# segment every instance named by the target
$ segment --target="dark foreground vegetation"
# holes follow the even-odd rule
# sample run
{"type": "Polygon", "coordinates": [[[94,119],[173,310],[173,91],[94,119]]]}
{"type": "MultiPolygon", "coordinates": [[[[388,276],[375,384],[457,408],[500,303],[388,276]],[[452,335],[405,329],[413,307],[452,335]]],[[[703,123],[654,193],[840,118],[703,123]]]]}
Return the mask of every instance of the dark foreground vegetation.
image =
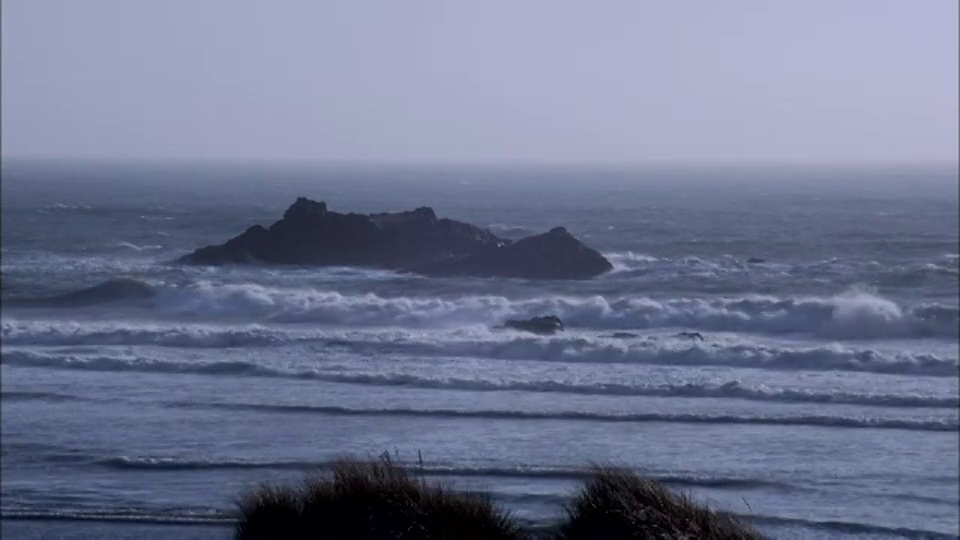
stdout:
{"type": "Polygon", "coordinates": [[[698,505],[685,496],[672,493],[656,482],[642,478],[631,472],[612,468],[598,468],[565,507],[566,517],[551,527],[530,530],[494,504],[487,495],[454,491],[442,485],[428,482],[384,457],[377,461],[342,460],[330,472],[308,478],[299,486],[262,486],[243,495],[238,501],[239,515],[234,536],[239,540],[264,539],[355,539],[359,540],[522,539],[580,540],[585,539],[760,539],[759,534],[733,518],[698,505]]]}

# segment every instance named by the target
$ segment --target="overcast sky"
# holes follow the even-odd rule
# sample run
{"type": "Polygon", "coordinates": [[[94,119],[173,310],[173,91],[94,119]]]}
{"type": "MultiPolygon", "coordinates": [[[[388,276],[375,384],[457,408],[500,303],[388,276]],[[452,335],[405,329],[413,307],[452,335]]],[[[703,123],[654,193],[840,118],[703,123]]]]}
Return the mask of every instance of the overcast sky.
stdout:
{"type": "Polygon", "coordinates": [[[958,0],[621,0],[344,1],[240,0],[2,0],[2,152],[4,156],[129,159],[459,161],[848,161],[957,161],[958,145],[958,0]]]}

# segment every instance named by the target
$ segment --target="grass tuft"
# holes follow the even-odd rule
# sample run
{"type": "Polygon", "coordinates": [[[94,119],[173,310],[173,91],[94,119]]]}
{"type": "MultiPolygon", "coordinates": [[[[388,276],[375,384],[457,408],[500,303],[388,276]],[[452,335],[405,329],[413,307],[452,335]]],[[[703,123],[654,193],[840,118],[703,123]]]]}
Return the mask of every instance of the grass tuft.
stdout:
{"type": "Polygon", "coordinates": [[[549,538],[553,540],[630,540],[647,539],[760,540],[759,534],[733,517],[697,504],[686,495],[674,493],[655,481],[643,478],[628,470],[599,466],[566,507],[566,516],[559,524],[534,531],[523,529],[511,514],[498,508],[487,495],[454,491],[440,484],[428,482],[395,464],[385,452],[378,461],[342,460],[326,473],[309,477],[298,486],[290,487],[263,485],[244,495],[237,501],[239,514],[234,533],[237,540],[279,539],[434,540],[517,540],[523,538],[549,538]]]}
{"type": "Polygon", "coordinates": [[[628,470],[604,467],[599,467],[566,508],[567,519],[560,525],[557,537],[561,540],[607,539],[611,540],[658,539],[749,540],[758,540],[762,537],[751,528],[731,516],[713,511],[692,501],[687,495],[674,493],[655,481],[643,478],[628,470]]]}
{"type": "Polygon", "coordinates": [[[439,484],[429,483],[413,476],[384,455],[379,461],[367,462],[344,460],[336,464],[331,472],[309,478],[298,488],[280,488],[266,484],[241,497],[238,503],[240,517],[235,527],[236,540],[271,539],[397,539],[420,540],[461,539],[516,540],[524,537],[522,530],[509,514],[497,508],[487,495],[453,491],[439,484]]]}

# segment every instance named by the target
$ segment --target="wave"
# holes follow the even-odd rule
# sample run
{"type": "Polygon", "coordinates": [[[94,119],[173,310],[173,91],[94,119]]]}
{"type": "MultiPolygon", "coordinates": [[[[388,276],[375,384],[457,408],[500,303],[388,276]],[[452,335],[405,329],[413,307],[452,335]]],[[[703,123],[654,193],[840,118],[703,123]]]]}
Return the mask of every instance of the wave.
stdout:
{"type": "Polygon", "coordinates": [[[930,304],[906,307],[866,290],[856,289],[831,297],[793,297],[755,296],[711,299],[685,298],[658,300],[646,297],[622,298],[557,296],[518,300],[497,296],[471,296],[452,299],[437,297],[383,297],[372,294],[350,295],[315,289],[282,289],[253,284],[218,285],[204,280],[182,286],[155,286],[139,281],[122,278],[52,299],[64,306],[76,305],[76,298],[83,299],[82,305],[115,301],[119,299],[151,297],[151,308],[167,315],[194,318],[250,318],[289,323],[307,322],[340,325],[446,327],[474,324],[497,324],[508,318],[520,318],[552,313],[560,316],[569,328],[640,329],[678,327],[706,330],[775,334],[807,334],[834,339],[845,339],[957,337],[960,314],[955,306],[930,304]]]}
{"type": "Polygon", "coordinates": [[[243,313],[283,322],[318,322],[331,324],[443,326],[484,323],[495,324],[507,318],[528,317],[550,313],[559,315],[568,327],[615,329],[636,329],[666,327],[682,327],[709,330],[766,333],[804,333],[833,338],[956,337],[958,333],[958,312],[956,308],[934,304],[905,309],[892,301],[863,291],[853,291],[829,298],[794,298],[758,297],[710,300],[702,299],[655,300],[648,298],[622,298],[609,300],[600,296],[589,298],[561,297],[515,300],[495,296],[471,297],[450,300],[439,298],[386,298],[374,295],[346,296],[339,293],[311,290],[277,290],[254,285],[232,285],[216,287],[208,284],[199,284],[192,288],[164,292],[156,299],[160,310],[180,314],[234,315],[243,313]]]}
{"type": "Polygon", "coordinates": [[[706,257],[692,255],[658,258],[627,251],[603,254],[614,265],[614,271],[605,277],[612,279],[640,279],[669,285],[685,278],[709,278],[718,280],[717,284],[738,285],[748,290],[761,280],[776,288],[792,285],[797,282],[817,282],[823,280],[844,283],[872,283],[897,288],[921,286],[925,284],[946,284],[945,280],[955,281],[959,271],[956,258],[946,255],[897,263],[834,258],[810,262],[766,260],[729,255],[706,257]]]}
{"type": "Polygon", "coordinates": [[[886,535],[903,538],[931,540],[936,539],[957,539],[956,535],[927,530],[899,527],[887,527],[878,525],[854,522],[834,521],[822,521],[766,515],[742,514],[734,514],[740,518],[758,525],[795,526],[807,529],[826,531],[833,531],[855,535],[886,535]]]}
{"type": "Polygon", "coordinates": [[[168,457],[139,457],[120,456],[96,460],[95,464],[112,469],[133,470],[150,470],[167,471],[190,470],[241,469],[302,470],[331,468],[334,462],[288,461],[264,461],[228,459],[220,460],[193,460],[168,457]]]}
{"type": "MultiPolygon", "coordinates": [[[[336,465],[336,461],[228,459],[188,459],[172,457],[134,456],[119,456],[94,460],[95,465],[115,470],[164,471],[249,470],[329,471],[336,465]]],[[[591,467],[537,466],[520,465],[492,467],[404,462],[398,460],[397,464],[409,472],[426,477],[489,478],[530,479],[564,481],[583,481],[595,475],[591,467]]],[[[640,469],[631,469],[644,477],[672,486],[677,486],[735,490],[772,489],[780,491],[813,491],[813,488],[780,481],[758,478],[693,474],[662,473],[640,469]]],[[[867,495],[883,498],[907,499],[940,505],[951,505],[950,501],[937,498],[898,493],[887,495],[867,495]]]]}
{"type": "Polygon", "coordinates": [[[229,361],[206,363],[167,362],[162,360],[144,359],[135,356],[119,357],[71,355],[54,355],[40,354],[23,351],[9,351],[4,353],[0,361],[6,365],[76,369],[87,369],[93,371],[122,371],[161,373],[186,373],[220,375],[241,375],[279,376],[278,372],[251,363],[240,361],[229,361]]]}
{"type": "Polygon", "coordinates": [[[218,348],[274,346],[295,341],[297,337],[281,330],[272,330],[255,326],[237,328],[211,327],[199,325],[185,325],[163,326],[141,325],[122,327],[92,323],[88,324],[66,323],[26,323],[5,321],[2,325],[2,337],[5,345],[83,346],[98,345],[144,345],[187,348],[218,348]]]}
{"type": "Polygon", "coordinates": [[[738,380],[720,384],[708,384],[692,383],[654,386],[650,385],[600,384],[587,385],[548,381],[520,382],[495,382],[471,379],[431,379],[408,375],[387,375],[310,373],[309,378],[330,382],[365,385],[413,387],[417,388],[477,391],[514,391],[593,395],[674,397],[693,398],[730,398],[757,401],[839,404],[847,404],[884,407],[927,408],[956,408],[960,402],[957,397],[937,397],[917,395],[900,395],[841,393],[824,393],[802,390],[761,387],[755,388],[745,387],[738,380]]]}
{"type": "Polygon", "coordinates": [[[15,391],[3,390],[0,394],[0,399],[7,401],[32,401],[36,400],[41,401],[55,402],[60,401],[81,401],[84,399],[77,396],[52,392],[30,391],[15,391]]]}
{"type": "MultiPolygon", "coordinates": [[[[119,456],[96,461],[97,465],[115,469],[152,470],[258,469],[285,470],[329,470],[335,466],[336,461],[272,461],[233,459],[211,460],[195,460],[167,457],[141,457],[119,456]]],[[[518,478],[531,478],[561,480],[582,480],[590,477],[595,473],[589,468],[536,466],[482,467],[401,463],[406,470],[425,476],[518,478]]],[[[750,478],[668,474],[651,474],[640,471],[645,476],[667,484],[722,488],[794,488],[791,484],[767,480],[750,478]]]]}
{"type": "Polygon", "coordinates": [[[139,246],[135,244],[128,242],[119,242],[116,246],[134,250],[140,252],[140,251],[155,250],[162,249],[164,246],[156,244],[154,245],[147,245],[139,246]]]}
{"type": "Polygon", "coordinates": [[[661,261],[657,257],[631,252],[623,252],[603,253],[604,257],[610,261],[614,269],[612,274],[616,274],[645,267],[651,263],[661,261]]]}
{"type": "MultiPolygon", "coordinates": [[[[380,386],[406,386],[418,388],[472,391],[516,391],[592,395],[647,396],[698,398],[730,398],[756,401],[843,404],[885,407],[951,408],[958,405],[957,396],[930,396],[911,394],[856,393],[846,392],[829,393],[798,389],[744,386],[738,380],[721,383],[694,383],[663,385],[626,384],[612,383],[582,384],[553,381],[490,381],[460,378],[429,378],[406,374],[350,374],[315,370],[280,369],[245,361],[192,362],[170,361],[133,356],[110,356],[45,353],[21,350],[7,350],[0,361],[8,365],[101,371],[120,371],[204,374],[308,379],[334,383],[380,386]]],[[[902,360],[898,363],[882,360],[872,365],[862,363],[855,353],[846,359],[847,364],[822,362],[817,366],[819,370],[859,368],[855,371],[890,373],[921,373],[925,375],[957,376],[957,361],[942,360],[922,364],[916,359],[902,360]]],[[[213,346],[223,345],[223,336],[189,337],[189,339],[210,339],[213,346]]],[[[737,367],[763,367],[755,362],[751,364],[742,356],[737,367]]],[[[675,358],[655,357],[650,364],[669,363],[675,358]]],[[[788,353],[776,361],[787,364],[797,359],[788,353]]],[[[679,365],[717,365],[708,362],[674,362],[679,365]]],[[[183,336],[174,333],[171,341],[178,342],[183,336]]],[[[275,338],[268,334],[263,337],[265,342],[275,338]]],[[[792,369],[805,369],[802,362],[792,369]]]]}
{"type": "Polygon", "coordinates": [[[42,508],[2,507],[0,511],[0,519],[8,520],[55,521],[91,521],[115,523],[134,523],[164,525],[182,525],[231,527],[235,522],[235,516],[227,512],[208,511],[204,512],[194,512],[188,511],[170,512],[117,508],[89,509],[52,509],[42,508]]]}
{"type": "Polygon", "coordinates": [[[134,299],[147,299],[153,297],[156,292],[156,288],[146,282],[131,278],[122,277],[109,280],[94,286],[63,294],[50,296],[36,297],[15,297],[4,300],[11,305],[26,307],[86,307],[95,305],[134,299]]]}
{"type": "Polygon", "coordinates": [[[48,205],[44,206],[38,209],[41,213],[49,211],[85,211],[94,209],[90,205],[82,204],[77,204],[71,205],[60,203],[54,203],[56,204],[48,205]]]}
{"type": "MultiPolygon", "coordinates": [[[[211,510],[195,510],[161,511],[141,509],[109,508],[89,508],[67,509],[32,508],[19,505],[0,508],[0,518],[8,520],[57,521],[92,521],[114,523],[136,523],[166,525],[182,525],[230,527],[235,523],[236,516],[230,512],[211,510]]],[[[736,514],[740,518],[757,525],[792,526],[810,530],[829,531],[860,535],[867,534],[891,535],[903,538],[948,540],[957,536],[948,533],[900,527],[892,527],[854,522],[830,521],[822,521],[766,515],[736,514]]]]}
{"type": "Polygon", "coordinates": [[[754,296],[712,299],[684,298],[657,300],[648,297],[622,298],[558,296],[519,300],[498,296],[471,296],[453,299],[434,297],[383,297],[371,294],[347,296],[337,292],[312,289],[273,288],[255,284],[218,284],[202,281],[180,286],[159,286],[129,278],[116,278],[92,287],[54,297],[35,299],[19,299],[19,303],[29,302],[68,307],[83,306],[132,298],[153,298],[152,308],[173,315],[251,317],[286,322],[318,322],[331,324],[445,326],[461,324],[495,324],[506,318],[527,317],[548,313],[556,313],[571,327],[622,329],[681,327],[720,331],[810,334],[837,339],[909,337],[957,337],[960,314],[957,307],[935,304],[905,307],[865,289],[853,289],[831,297],[796,297],[754,296]]]}
{"type": "Polygon", "coordinates": [[[286,405],[243,403],[216,403],[176,402],[172,405],[187,408],[219,408],[274,413],[317,414],[343,416],[423,417],[461,419],[469,418],[497,420],[552,420],[618,423],[662,423],[803,426],[841,428],[863,428],[942,432],[956,432],[959,424],[953,419],[919,420],[860,417],[810,416],[749,416],[647,413],[609,413],[574,411],[549,412],[544,411],[442,409],[376,408],[354,408],[335,406],[309,405],[286,405]]]}
{"type": "MultiPolygon", "coordinates": [[[[884,352],[846,347],[839,345],[787,348],[755,343],[705,344],[653,339],[624,342],[616,339],[575,337],[571,338],[506,337],[502,339],[460,339],[443,336],[407,335],[403,333],[366,336],[308,333],[297,335],[264,328],[241,328],[223,329],[196,327],[102,329],[67,326],[46,327],[4,322],[2,335],[6,351],[2,361],[11,364],[98,369],[131,369],[113,357],[103,358],[21,350],[8,350],[10,346],[24,345],[35,346],[147,345],[186,348],[208,348],[274,346],[288,345],[300,340],[324,345],[327,349],[362,355],[384,355],[420,357],[469,358],[577,363],[658,365],[691,367],[714,366],[776,370],[835,371],[953,377],[958,375],[958,359],[923,353],[884,352]]],[[[191,370],[196,364],[175,362],[154,364],[146,360],[137,363],[138,369],[191,370]]],[[[264,373],[268,368],[251,364],[238,371],[264,373]]],[[[741,392],[735,388],[727,388],[726,392],[741,392]]]]}

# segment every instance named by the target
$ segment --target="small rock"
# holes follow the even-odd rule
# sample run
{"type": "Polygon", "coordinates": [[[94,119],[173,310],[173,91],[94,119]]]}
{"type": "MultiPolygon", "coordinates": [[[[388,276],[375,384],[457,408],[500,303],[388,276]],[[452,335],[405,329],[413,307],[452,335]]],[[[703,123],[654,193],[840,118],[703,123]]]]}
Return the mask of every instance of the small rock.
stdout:
{"type": "Polygon", "coordinates": [[[501,328],[508,328],[533,333],[539,335],[551,335],[564,330],[562,322],[558,317],[551,315],[550,316],[536,317],[524,320],[508,320],[503,324],[501,328]]]}

